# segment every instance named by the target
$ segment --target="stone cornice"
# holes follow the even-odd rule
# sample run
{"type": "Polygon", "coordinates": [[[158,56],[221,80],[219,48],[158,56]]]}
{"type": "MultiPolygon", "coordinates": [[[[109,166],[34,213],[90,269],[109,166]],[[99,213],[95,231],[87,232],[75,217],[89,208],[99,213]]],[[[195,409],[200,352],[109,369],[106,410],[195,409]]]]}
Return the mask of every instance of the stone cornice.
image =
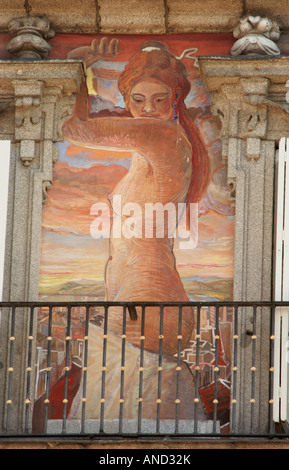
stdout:
{"type": "Polygon", "coordinates": [[[222,120],[222,138],[225,153],[228,138],[233,137],[246,139],[250,137],[278,141],[288,131],[289,125],[288,79],[289,75],[289,56],[269,57],[240,56],[238,57],[200,57],[198,60],[201,76],[207,90],[211,94],[212,104],[212,111],[222,120]]]}
{"type": "Polygon", "coordinates": [[[263,57],[257,56],[219,57],[213,56],[211,57],[199,57],[198,61],[202,78],[208,89],[211,92],[219,88],[224,81],[232,83],[237,83],[241,77],[264,77],[269,78],[272,84],[286,84],[289,74],[289,57],[285,56],[273,57],[269,56],[263,57]]]}
{"type": "Polygon", "coordinates": [[[82,60],[73,60],[69,59],[63,60],[54,59],[52,60],[0,60],[0,96],[2,91],[13,92],[12,80],[40,80],[44,82],[46,87],[59,86],[64,94],[78,93],[80,85],[85,78],[85,67],[82,60]]]}

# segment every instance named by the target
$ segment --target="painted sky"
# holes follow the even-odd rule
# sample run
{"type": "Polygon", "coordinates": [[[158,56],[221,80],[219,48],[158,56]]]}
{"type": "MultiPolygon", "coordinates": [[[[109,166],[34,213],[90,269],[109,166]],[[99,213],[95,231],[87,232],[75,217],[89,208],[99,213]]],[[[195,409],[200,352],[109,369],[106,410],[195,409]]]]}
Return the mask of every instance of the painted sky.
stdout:
{"type": "MultiPolygon", "coordinates": [[[[130,153],[96,150],[76,146],[64,141],[59,146],[59,162],[55,165],[53,184],[47,204],[43,211],[42,230],[42,244],[40,282],[40,292],[45,288],[69,282],[103,281],[104,271],[108,255],[108,239],[96,240],[91,236],[90,228],[95,216],[90,214],[92,205],[100,201],[106,202],[108,195],[128,171],[130,164],[130,153]]],[[[208,149],[211,160],[212,173],[211,182],[206,196],[199,206],[198,233],[198,245],[192,250],[180,249],[178,240],[175,241],[175,252],[178,271],[183,279],[196,278],[210,279],[215,277],[225,279],[233,279],[234,223],[234,214],[228,200],[228,193],[226,185],[226,172],[221,155],[221,145],[219,137],[219,124],[210,113],[210,99],[200,80],[194,60],[185,59],[192,85],[186,104],[200,129],[208,149]]],[[[208,39],[206,43],[194,43],[177,37],[174,43],[170,37],[169,46],[175,54],[179,54],[187,48],[195,47],[204,53],[210,51],[213,46],[208,39]]],[[[121,54],[118,58],[119,62],[128,60],[132,50],[131,39],[124,37],[120,43],[121,54]]],[[[115,93],[115,85],[108,82],[107,93],[115,93]]],[[[90,71],[88,75],[90,92],[93,93],[93,84],[90,71]]],[[[137,37],[137,42],[144,38],[137,37]]],[[[140,44],[134,44],[135,49],[140,44]]]]}

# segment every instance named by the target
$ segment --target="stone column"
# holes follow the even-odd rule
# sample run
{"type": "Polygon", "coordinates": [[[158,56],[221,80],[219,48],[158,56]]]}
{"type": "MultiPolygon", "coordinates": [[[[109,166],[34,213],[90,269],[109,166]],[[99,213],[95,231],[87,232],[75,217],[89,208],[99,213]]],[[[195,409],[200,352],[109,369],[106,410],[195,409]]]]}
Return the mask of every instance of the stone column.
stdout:
{"type": "MultiPolygon", "coordinates": [[[[289,125],[288,105],[286,101],[286,85],[289,69],[289,58],[258,58],[254,57],[222,58],[202,58],[198,59],[203,80],[212,98],[212,112],[221,119],[222,127],[221,135],[223,150],[223,158],[227,165],[228,187],[232,203],[235,207],[235,250],[234,301],[267,301],[272,299],[273,249],[272,241],[274,225],[274,168],[276,152],[280,138],[288,133],[289,125]]],[[[236,432],[268,432],[270,347],[270,311],[264,309],[258,319],[256,326],[256,340],[252,335],[252,311],[239,311],[238,320],[239,348],[238,353],[237,388],[237,403],[234,403],[237,420],[236,432]],[[255,385],[254,402],[251,393],[252,372],[254,373],[255,385]],[[252,370],[252,357],[254,340],[256,348],[254,369],[252,370]],[[254,408],[254,415],[252,419],[252,403],[254,408]]]]}
{"type": "MultiPolygon", "coordinates": [[[[24,60],[26,61],[0,61],[0,101],[7,104],[0,116],[0,129],[7,128],[0,138],[11,138],[11,161],[5,263],[3,301],[22,302],[37,301],[39,277],[41,234],[42,208],[47,199],[47,192],[52,185],[53,167],[58,157],[57,142],[63,140],[61,129],[64,120],[72,112],[75,99],[81,84],[86,79],[82,62],[73,60],[59,61],[24,60]]],[[[8,412],[11,433],[24,433],[24,417],[26,404],[33,406],[33,370],[28,372],[31,385],[31,403],[27,402],[26,390],[27,378],[27,362],[29,342],[34,346],[35,337],[28,339],[29,317],[26,308],[18,308],[13,343],[13,370],[9,369],[9,356],[11,348],[10,322],[4,310],[2,314],[0,336],[0,381],[6,396],[0,396],[0,418],[2,433],[6,430],[8,412]]]]}

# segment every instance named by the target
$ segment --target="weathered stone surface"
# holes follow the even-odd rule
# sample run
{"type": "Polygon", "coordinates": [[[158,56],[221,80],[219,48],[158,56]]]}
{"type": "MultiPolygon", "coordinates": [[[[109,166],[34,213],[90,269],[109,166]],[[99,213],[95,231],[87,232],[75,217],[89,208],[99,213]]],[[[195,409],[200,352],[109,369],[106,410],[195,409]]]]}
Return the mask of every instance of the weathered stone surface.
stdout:
{"type": "Polygon", "coordinates": [[[50,26],[49,20],[45,17],[25,16],[26,17],[15,18],[10,21],[8,25],[9,32],[14,37],[7,46],[7,49],[10,54],[17,58],[21,58],[25,59],[34,58],[38,59],[45,58],[50,54],[51,46],[46,41],[46,39],[50,39],[55,35],[55,31],[50,26]]]}
{"type": "Polygon", "coordinates": [[[170,32],[210,32],[221,31],[223,32],[232,31],[242,15],[242,8],[243,2],[240,0],[236,0],[233,2],[228,2],[225,0],[208,0],[205,2],[201,0],[196,0],[193,2],[189,0],[178,1],[172,0],[168,0],[167,4],[169,9],[168,22],[168,27],[170,32]]]}
{"type": "Polygon", "coordinates": [[[78,89],[78,84],[82,78],[84,72],[80,61],[75,60],[67,61],[58,60],[40,61],[22,61],[4,60],[0,62],[0,67],[1,93],[12,94],[12,80],[17,80],[28,81],[25,86],[29,86],[29,82],[39,76],[39,67],[41,63],[41,78],[45,83],[47,87],[54,86],[59,86],[63,94],[70,93],[68,94],[77,93],[78,89]]]}
{"type": "Polygon", "coordinates": [[[25,15],[28,9],[30,16],[47,16],[57,32],[97,32],[97,10],[95,0],[73,0],[72,2],[67,0],[53,0],[48,3],[41,0],[28,0],[25,5],[24,0],[0,0],[0,7],[1,12],[0,25],[1,31],[7,31],[7,26],[10,20],[25,15]]]}
{"type": "Polygon", "coordinates": [[[147,33],[165,33],[165,10],[163,0],[144,0],[140,2],[137,0],[116,0],[112,1],[102,0],[98,0],[100,19],[100,28],[101,32],[108,32],[147,33]]]}
{"type": "Polygon", "coordinates": [[[234,28],[233,33],[234,36],[237,40],[231,50],[231,55],[243,55],[241,54],[250,55],[280,55],[280,50],[275,41],[278,41],[280,37],[280,29],[278,23],[267,17],[248,15],[241,18],[238,25],[234,28]]]}
{"type": "Polygon", "coordinates": [[[116,0],[64,0],[50,0],[49,4],[41,0],[29,0],[25,2],[21,0],[0,0],[0,32],[6,32],[9,21],[13,18],[25,15],[29,11],[30,15],[46,15],[57,33],[91,33],[106,32],[131,33],[194,32],[232,32],[241,17],[250,14],[267,16],[278,21],[282,30],[289,30],[289,16],[287,0],[281,0],[274,3],[270,0],[235,0],[229,2],[225,0],[170,0],[146,0],[142,1],[116,0]]]}
{"type": "MultiPolygon", "coordinates": [[[[186,450],[186,454],[190,456],[191,450],[204,449],[229,449],[233,450],[242,449],[277,449],[289,449],[289,443],[287,439],[253,440],[243,438],[240,440],[228,440],[224,438],[214,440],[210,439],[208,440],[204,439],[199,440],[196,438],[192,439],[178,440],[177,438],[165,440],[161,439],[137,438],[133,440],[128,440],[124,437],[119,440],[105,439],[100,439],[85,441],[83,437],[80,441],[67,442],[60,438],[35,440],[19,441],[20,440],[11,438],[0,442],[0,449],[45,449],[49,450],[68,449],[74,450],[85,449],[98,449],[103,451],[118,450],[123,449],[127,450],[127,455],[131,449],[134,453],[136,449],[143,450],[151,450],[166,451],[169,449],[180,450],[186,450]]],[[[194,460],[190,457],[190,461],[194,460]]]]}
{"type": "Polygon", "coordinates": [[[282,30],[289,30],[289,15],[288,4],[287,0],[279,0],[274,2],[266,0],[246,0],[246,11],[243,13],[247,14],[248,13],[256,15],[267,16],[277,21],[280,26],[282,30]]]}

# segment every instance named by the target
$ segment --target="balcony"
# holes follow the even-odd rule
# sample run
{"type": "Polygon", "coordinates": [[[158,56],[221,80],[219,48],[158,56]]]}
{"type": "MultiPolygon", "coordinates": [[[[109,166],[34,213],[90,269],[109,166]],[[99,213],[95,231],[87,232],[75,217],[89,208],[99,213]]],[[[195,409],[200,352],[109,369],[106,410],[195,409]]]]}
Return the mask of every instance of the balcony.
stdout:
{"type": "Polygon", "coordinates": [[[288,408],[288,384],[280,383],[280,371],[289,369],[280,352],[280,338],[286,338],[280,330],[280,320],[287,315],[289,302],[232,302],[154,303],[62,302],[7,303],[1,302],[1,345],[7,344],[7,348],[2,347],[1,390],[1,441],[12,437],[20,440],[56,438],[60,440],[71,438],[104,440],[110,438],[139,440],[143,438],[156,439],[258,439],[286,441],[289,437],[286,419],[282,421],[282,407],[288,408]],[[195,320],[190,339],[184,343],[186,312],[190,307],[195,320]],[[147,325],[153,312],[157,314],[153,341],[149,341],[147,325]],[[166,319],[169,311],[174,312],[174,325],[168,324],[166,319]],[[115,318],[122,318],[120,331],[115,331],[115,318]],[[264,323],[270,325],[266,337],[261,327],[264,323]],[[259,372],[262,362],[262,378],[259,372]]]}

